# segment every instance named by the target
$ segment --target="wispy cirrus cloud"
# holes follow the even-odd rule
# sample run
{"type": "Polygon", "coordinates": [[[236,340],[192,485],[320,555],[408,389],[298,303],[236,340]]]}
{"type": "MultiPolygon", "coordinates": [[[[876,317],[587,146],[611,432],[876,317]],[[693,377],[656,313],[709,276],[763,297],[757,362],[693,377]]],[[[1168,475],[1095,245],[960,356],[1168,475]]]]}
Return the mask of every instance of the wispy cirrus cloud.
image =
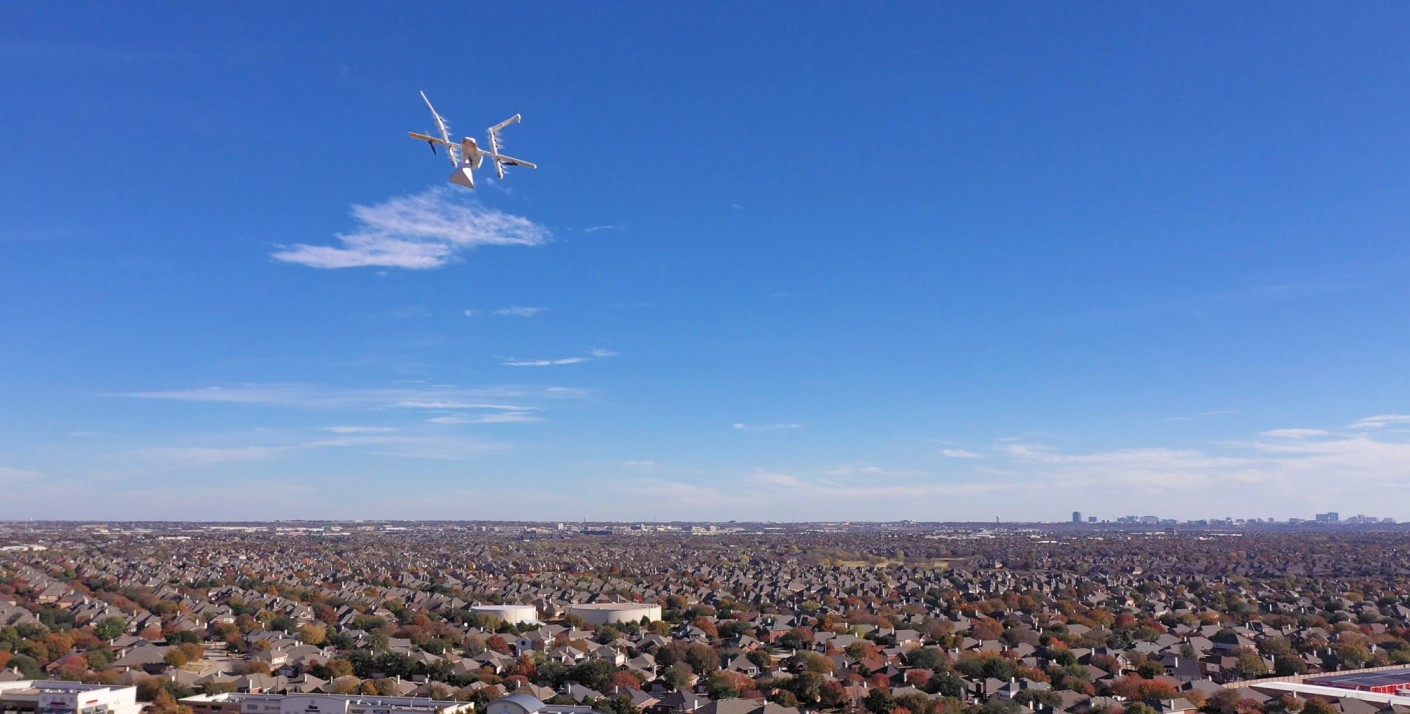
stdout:
{"type": "Polygon", "coordinates": [[[1179,416],[1166,417],[1164,421],[1187,421],[1199,418],[1235,414],[1235,410],[1214,410],[1212,411],[1207,411],[1191,416],[1187,415],[1179,416]]]}
{"type": "Polygon", "coordinates": [[[792,430],[803,429],[802,423],[778,423],[750,424],[737,422],[732,424],[732,428],[736,430],[750,432],[763,432],[792,430]]]}
{"type": "Polygon", "coordinates": [[[501,363],[506,366],[521,367],[533,367],[552,366],[576,364],[590,361],[589,357],[567,357],[569,358],[546,359],[507,359],[501,363]]]}
{"type": "Polygon", "coordinates": [[[544,417],[538,414],[529,412],[502,412],[480,415],[450,415],[428,418],[426,422],[437,424],[486,424],[509,423],[532,423],[544,421],[544,417]]]}
{"type": "Polygon", "coordinates": [[[336,235],[337,245],[294,244],[282,247],[270,255],[277,260],[324,269],[363,267],[381,267],[411,269],[429,269],[444,266],[459,254],[480,246],[491,245],[537,246],[550,238],[549,230],[528,219],[484,206],[474,199],[447,188],[435,187],[414,195],[393,198],[375,205],[353,205],[351,212],[358,225],[351,233],[336,235]]]}
{"type": "Polygon", "coordinates": [[[39,481],[43,479],[43,475],[38,472],[12,467],[0,466],[0,486],[12,486],[24,483],[39,481]]]}
{"type": "Polygon", "coordinates": [[[549,359],[530,359],[508,358],[500,363],[505,366],[518,367],[541,367],[567,365],[584,363],[597,359],[615,357],[618,353],[605,349],[596,348],[588,351],[587,356],[577,356],[549,359]]]}
{"type": "MultiPolygon", "coordinates": [[[[416,436],[412,432],[417,424],[453,425],[531,423],[546,421],[545,413],[552,403],[587,398],[590,390],[553,386],[509,386],[482,388],[467,388],[444,386],[404,386],[384,388],[335,387],[315,385],[277,385],[247,385],[121,394],[116,396],[140,399],[195,403],[224,404],[266,408],[345,412],[349,422],[310,428],[342,438],[379,438],[402,439],[416,436]],[[363,419],[370,412],[383,424],[360,424],[353,420],[363,419]],[[404,421],[408,414],[416,421],[404,421]]],[[[335,439],[319,442],[323,444],[334,443],[335,439]]],[[[226,460],[237,458],[237,454],[230,454],[226,460]]]]}
{"type": "MultiPolygon", "coordinates": [[[[1084,493],[1089,500],[1103,499],[1107,508],[1117,501],[1128,501],[1127,506],[1151,498],[1158,498],[1163,509],[1179,510],[1186,516],[1244,510],[1231,508],[1229,504],[1254,504],[1284,515],[1305,515],[1305,509],[1349,508],[1360,493],[1377,493],[1387,498],[1393,493],[1410,494],[1407,466],[1410,462],[1410,441],[1391,431],[1343,435],[1318,428],[1286,428],[1261,432],[1261,440],[1220,443],[1201,448],[1146,447],[1075,453],[1035,444],[1008,444],[1004,449],[1010,469],[1030,482],[1030,491],[1051,496],[1084,493]]],[[[1373,416],[1365,420],[1377,425],[1383,421],[1373,416]]],[[[1405,503],[1391,498],[1386,504],[1405,503]]]]}
{"type": "Polygon", "coordinates": [[[377,433],[387,433],[397,431],[397,428],[393,427],[360,426],[352,425],[336,425],[321,428],[322,430],[335,433],[344,434],[377,433]]]}
{"type": "Polygon", "coordinates": [[[1398,414],[1384,414],[1361,419],[1349,425],[1349,428],[1358,429],[1380,429],[1394,425],[1410,425],[1410,415],[1398,414]]]}
{"type": "Polygon", "coordinates": [[[473,437],[457,436],[378,434],[357,433],[323,438],[283,441],[273,438],[267,443],[232,446],[178,446],[137,449],[128,453],[128,457],[143,468],[172,471],[200,470],[232,463],[286,459],[301,453],[316,450],[353,450],[372,455],[434,460],[465,460],[504,450],[507,446],[473,437]]]}
{"type": "MultiPolygon", "coordinates": [[[[1377,493],[1385,501],[1381,507],[1364,507],[1371,515],[1405,517],[1404,504],[1410,502],[1410,439],[1400,430],[1369,427],[1369,431],[1344,433],[1318,428],[1268,429],[1250,441],[1222,441],[1196,446],[1132,446],[1086,451],[1058,448],[1032,438],[999,442],[981,454],[949,446],[940,453],[955,460],[921,468],[892,465],[762,467],[746,473],[712,475],[712,481],[668,487],[655,480],[654,488],[691,490],[690,514],[711,514],[715,518],[787,518],[800,513],[803,520],[992,520],[997,514],[1016,519],[1064,520],[1074,508],[1106,519],[1138,512],[1180,519],[1210,517],[1269,515],[1281,518],[1358,507],[1365,493],[1377,493]],[[739,492],[754,494],[765,507],[739,503],[731,496],[739,492]],[[789,509],[781,512],[777,504],[787,502],[789,509]]],[[[1373,425],[1402,423],[1397,414],[1363,419],[1373,425]]]]}
{"type": "Polygon", "coordinates": [[[238,447],[165,447],[136,450],[136,455],[158,467],[164,468],[181,469],[207,467],[225,463],[236,462],[269,460],[283,453],[286,449],[263,446],[242,446],[238,447]]]}
{"type": "Polygon", "coordinates": [[[1298,428],[1289,428],[1285,429],[1275,429],[1262,432],[1261,436],[1278,439],[1303,439],[1329,435],[1330,432],[1320,429],[1298,428]]]}
{"type": "Polygon", "coordinates": [[[938,453],[948,458],[963,459],[976,459],[980,458],[980,454],[968,450],[945,448],[938,453]]]}
{"type": "Polygon", "coordinates": [[[528,411],[540,408],[520,401],[578,399],[588,396],[583,389],[554,386],[543,387],[510,385],[482,387],[427,386],[369,387],[344,387],[310,384],[280,384],[276,383],[202,387],[181,389],[118,393],[109,396],[139,399],[202,403],[217,403],[310,409],[360,409],[487,410],[528,411]]]}
{"type": "Polygon", "coordinates": [[[511,306],[494,311],[494,314],[501,316],[528,317],[532,317],[545,312],[547,308],[534,306],[511,306]]]}

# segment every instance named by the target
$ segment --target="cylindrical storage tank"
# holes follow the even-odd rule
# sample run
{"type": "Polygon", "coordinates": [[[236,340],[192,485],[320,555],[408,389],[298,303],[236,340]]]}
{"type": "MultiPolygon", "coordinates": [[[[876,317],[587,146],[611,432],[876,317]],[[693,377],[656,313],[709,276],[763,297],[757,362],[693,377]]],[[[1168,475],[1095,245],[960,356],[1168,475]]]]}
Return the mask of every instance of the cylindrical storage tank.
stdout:
{"type": "Polygon", "coordinates": [[[474,605],[469,608],[473,613],[494,615],[506,622],[513,625],[522,624],[539,624],[538,613],[534,605],[474,605]]]}
{"type": "Polygon", "coordinates": [[[566,614],[580,616],[585,622],[596,625],[629,622],[638,622],[644,617],[652,622],[662,619],[662,609],[660,605],[639,603],[594,603],[569,605],[566,609],[566,614]]]}

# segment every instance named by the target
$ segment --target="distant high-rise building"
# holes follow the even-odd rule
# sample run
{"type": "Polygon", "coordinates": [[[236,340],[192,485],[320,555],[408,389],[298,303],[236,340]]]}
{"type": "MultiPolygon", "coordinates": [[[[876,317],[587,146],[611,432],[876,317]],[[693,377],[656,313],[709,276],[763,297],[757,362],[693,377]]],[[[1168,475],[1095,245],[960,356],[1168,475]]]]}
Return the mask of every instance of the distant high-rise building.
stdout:
{"type": "Polygon", "coordinates": [[[1098,518],[1095,516],[1089,516],[1087,519],[1088,523],[1094,524],[1098,522],[1098,518]]]}
{"type": "Polygon", "coordinates": [[[1315,514],[1315,521],[1321,523],[1336,523],[1340,521],[1339,512],[1329,512],[1327,513],[1315,514]]]}
{"type": "Polygon", "coordinates": [[[1080,511],[1074,511],[1072,514],[1072,523],[1077,524],[1082,523],[1082,517],[1080,511]]]}

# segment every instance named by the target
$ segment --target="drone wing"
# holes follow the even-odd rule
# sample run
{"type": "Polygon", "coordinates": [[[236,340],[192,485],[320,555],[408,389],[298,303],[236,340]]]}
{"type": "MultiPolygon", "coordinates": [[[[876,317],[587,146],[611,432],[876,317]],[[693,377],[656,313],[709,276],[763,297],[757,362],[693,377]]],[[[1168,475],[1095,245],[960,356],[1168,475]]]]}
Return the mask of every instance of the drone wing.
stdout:
{"type": "Polygon", "coordinates": [[[534,169],[539,168],[535,163],[501,154],[495,154],[495,160],[497,165],[510,166],[521,166],[534,169]]]}
{"type": "Polygon", "coordinates": [[[502,180],[505,176],[504,167],[512,165],[517,166],[524,166],[530,168],[538,168],[535,164],[501,154],[502,142],[500,132],[505,128],[521,121],[521,114],[517,114],[488,129],[488,133],[490,144],[491,154],[494,159],[498,177],[502,180]]]}
{"type": "Polygon", "coordinates": [[[436,123],[441,136],[440,140],[423,134],[409,133],[414,138],[427,141],[433,147],[438,143],[446,147],[448,157],[453,165],[458,165],[461,160],[459,146],[450,142],[450,129],[448,123],[435,109],[423,91],[420,94],[431,112],[436,123]]]}

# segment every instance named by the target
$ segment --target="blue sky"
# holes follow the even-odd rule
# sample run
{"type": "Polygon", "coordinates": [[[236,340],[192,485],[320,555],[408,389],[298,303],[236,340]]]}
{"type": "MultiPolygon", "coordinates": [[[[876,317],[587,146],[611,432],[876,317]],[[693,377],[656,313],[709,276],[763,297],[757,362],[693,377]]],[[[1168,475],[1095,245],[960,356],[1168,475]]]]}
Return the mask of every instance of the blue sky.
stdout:
{"type": "Polygon", "coordinates": [[[1304,517],[1326,509],[1410,519],[1410,38],[1405,4],[893,4],[881,9],[836,3],[520,4],[411,10],[367,4],[244,4],[226,7],[76,3],[0,6],[0,442],[0,518],[370,518],[1063,520],[1069,516],[1304,517]],[[448,184],[449,165],[404,135],[434,128],[417,92],[425,89],[459,138],[520,111],[525,122],[505,131],[508,152],[541,164],[470,192],[448,184]]]}

